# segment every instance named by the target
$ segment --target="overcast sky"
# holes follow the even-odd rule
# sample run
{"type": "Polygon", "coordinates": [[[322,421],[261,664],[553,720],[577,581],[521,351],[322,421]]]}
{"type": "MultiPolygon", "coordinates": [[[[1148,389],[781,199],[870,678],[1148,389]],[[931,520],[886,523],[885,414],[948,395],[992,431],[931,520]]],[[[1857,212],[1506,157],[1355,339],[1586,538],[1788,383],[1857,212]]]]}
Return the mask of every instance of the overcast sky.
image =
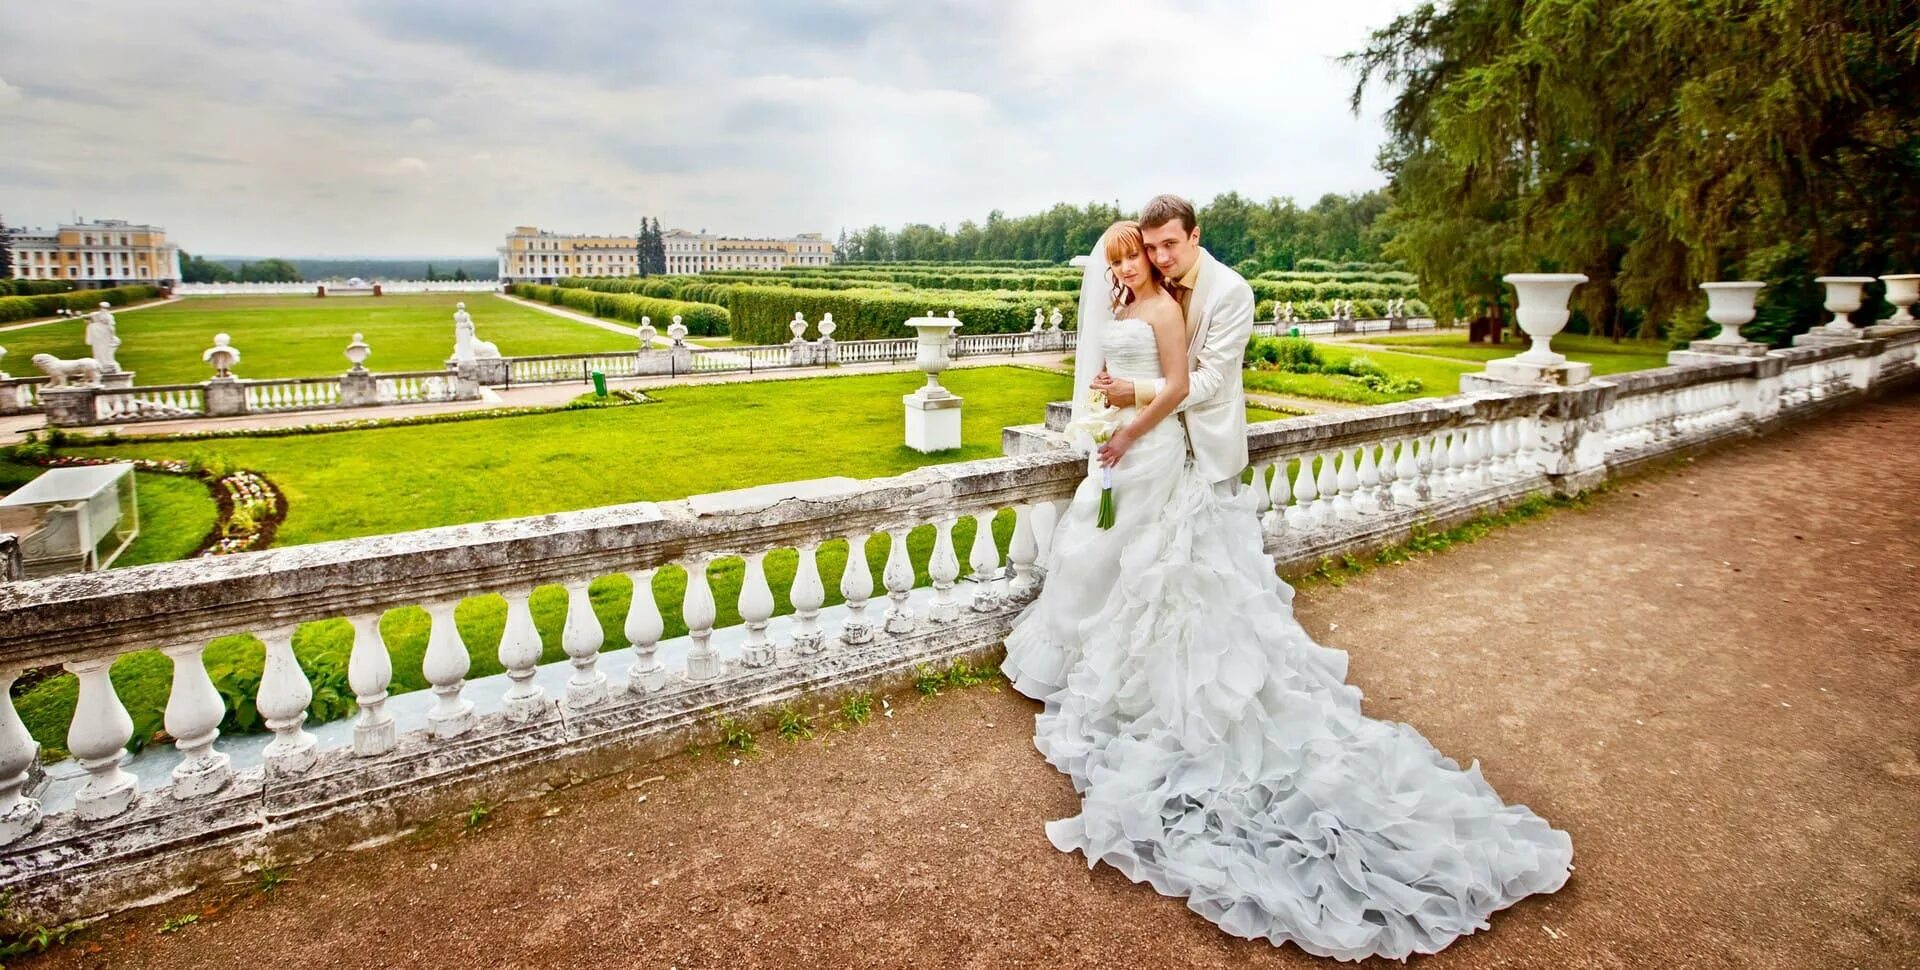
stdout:
{"type": "Polygon", "coordinates": [[[983,218],[991,208],[1022,215],[1061,201],[1117,201],[1132,208],[1157,191],[1178,191],[1202,201],[1223,190],[1311,199],[1383,184],[1372,163],[1381,137],[1377,100],[1357,119],[1346,108],[1352,77],[1334,62],[1412,0],[1134,0],[999,2],[782,2],[775,0],[524,3],[205,0],[176,4],[63,0],[10,9],[0,23],[0,214],[9,226],[53,224],[78,215],[162,224],[189,251],[253,255],[488,256],[517,223],[567,231],[630,232],[644,213],[669,226],[757,236],[983,218]]]}

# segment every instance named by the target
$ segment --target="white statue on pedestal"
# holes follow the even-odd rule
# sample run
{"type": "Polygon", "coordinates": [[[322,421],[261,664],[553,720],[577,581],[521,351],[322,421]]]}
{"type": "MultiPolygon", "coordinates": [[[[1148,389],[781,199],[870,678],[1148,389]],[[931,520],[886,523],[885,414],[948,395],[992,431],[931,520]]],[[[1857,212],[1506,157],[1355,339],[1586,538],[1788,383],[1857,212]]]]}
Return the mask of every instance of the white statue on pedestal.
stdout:
{"type": "Polygon", "coordinates": [[[85,330],[85,339],[100,371],[108,373],[118,372],[120,368],[114,354],[121,341],[117,335],[116,320],[110,310],[110,304],[104,301],[99,303],[96,311],[88,315],[88,323],[85,330]]]}
{"type": "Polygon", "coordinates": [[[230,335],[225,333],[217,333],[214,339],[214,346],[203,352],[203,361],[214,367],[216,379],[226,379],[231,377],[231,368],[240,361],[241,355],[238,350],[230,345],[230,335]]]}
{"type": "Polygon", "coordinates": [[[681,315],[674,315],[667,331],[674,347],[684,346],[685,338],[688,333],[688,328],[683,324],[681,315]]]}
{"type": "Polygon", "coordinates": [[[1042,308],[1036,307],[1034,314],[1033,323],[1030,332],[1036,334],[1041,333],[1045,326],[1044,314],[1042,308]]]}
{"type": "Polygon", "coordinates": [[[650,316],[644,316],[637,331],[641,344],[641,351],[650,352],[653,348],[653,343],[657,335],[657,329],[650,323],[650,316]]]}
{"type": "Polygon", "coordinates": [[[830,312],[824,314],[817,327],[822,339],[830,339],[837,327],[830,312]]]}
{"type": "Polygon", "coordinates": [[[480,358],[499,358],[500,354],[495,344],[477,338],[475,323],[466,310],[465,302],[458,302],[454,319],[456,342],[454,358],[459,363],[471,363],[480,358]]]}
{"type": "Polygon", "coordinates": [[[789,322],[788,326],[794,341],[804,341],[804,333],[807,327],[807,322],[800,311],[796,311],[793,320],[789,322]]]}
{"type": "Polygon", "coordinates": [[[1057,306],[1053,308],[1048,320],[1048,332],[1057,333],[1061,332],[1064,317],[1060,309],[1057,306]]]}
{"type": "Polygon", "coordinates": [[[50,378],[47,387],[64,387],[78,385],[98,385],[100,369],[94,357],[65,360],[42,352],[30,358],[34,366],[50,378]]]}

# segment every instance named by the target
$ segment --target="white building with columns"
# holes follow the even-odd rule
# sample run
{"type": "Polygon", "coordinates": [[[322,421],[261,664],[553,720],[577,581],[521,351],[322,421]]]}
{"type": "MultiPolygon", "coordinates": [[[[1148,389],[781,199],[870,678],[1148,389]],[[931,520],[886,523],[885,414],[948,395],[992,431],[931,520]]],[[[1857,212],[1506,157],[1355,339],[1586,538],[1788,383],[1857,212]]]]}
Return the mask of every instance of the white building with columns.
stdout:
{"type": "MultiPolygon", "coordinates": [[[[498,277],[502,283],[521,282],[548,283],[567,276],[630,276],[638,274],[637,239],[632,235],[564,234],[541,230],[533,226],[519,226],[507,235],[505,244],[497,249],[499,260],[498,277]]],[[[789,238],[737,238],[675,229],[663,233],[667,273],[677,275],[734,270],[770,270],[793,266],[825,266],[833,261],[833,245],[818,233],[805,233],[789,238]]]]}

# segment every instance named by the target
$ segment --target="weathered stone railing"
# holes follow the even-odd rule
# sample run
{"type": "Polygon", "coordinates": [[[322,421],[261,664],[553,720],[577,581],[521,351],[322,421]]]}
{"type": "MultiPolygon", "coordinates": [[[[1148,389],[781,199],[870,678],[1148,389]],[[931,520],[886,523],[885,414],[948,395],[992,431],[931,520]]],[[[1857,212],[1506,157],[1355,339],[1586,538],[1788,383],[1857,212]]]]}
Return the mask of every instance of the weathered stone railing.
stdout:
{"type": "Polygon", "coordinates": [[[386,404],[473,400],[480,396],[477,383],[453,370],[389,373],[351,372],[335,377],[255,379],[216,378],[200,384],[134,385],[119,387],[80,386],[36,389],[36,399],[50,426],[64,427],[201,417],[232,417],[250,414],[329,410],[386,404]]]}
{"type": "Polygon", "coordinates": [[[48,384],[49,378],[43,377],[11,378],[0,380],[0,415],[7,415],[37,412],[41,410],[40,390],[48,384]]]}
{"type": "MultiPolygon", "coordinates": [[[[665,503],[628,505],[0,586],[0,688],[26,669],[62,663],[79,678],[79,699],[66,742],[79,769],[54,785],[29,787],[36,748],[0,689],[0,887],[47,913],[83,913],[218,872],[251,851],[297,852],[393,831],[422,814],[447,811],[504,783],[502,777],[565,757],[602,769],[683,745],[686,731],[719,711],[743,715],[801,697],[894,682],[918,665],[992,650],[1044,578],[1053,522],[1083,474],[1085,460],[1039,435],[1009,435],[1010,457],[930,467],[887,480],[798,483],[665,503]],[[116,657],[155,645],[175,661],[165,728],[174,739],[171,774],[144,785],[121,762],[134,727],[107,674],[116,657]],[[313,689],[292,647],[297,624],[342,616],[356,631],[347,677],[361,705],[349,732],[305,725],[313,689]],[[224,708],[200,658],[210,639],[253,631],[267,646],[256,703],[272,735],[262,748],[218,733],[224,708]],[[432,691],[388,697],[393,667],[378,622],[384,611],[418,605],[432,618],[423,671],[432,691]],[[508,611],[497,654],[506,675],[473,683],[453,610],[460,601],[499,593],[508,611]],[[565,588],[564,663],[544,667],[528,596],[545,584],[565,588]],[[623,574],[636,588],[611,652],[587,592],[592,579],[623,574]],[[826,608],[821,546],[867,551],[870,538],[886,549],[878,583],[863,554],[837,577],[844,604],[826,608]],[[720,628],[708,572],[721,560],[740,562],[739,625],[720,628]],[[654,581],[663,571],[686,576],[678,605],[689,635],[667,639],[654,581]],[[770,582],[768,556],[795,563],[791,583],[770,582]],[[952,537],[957,522],[970,519],[974,538],[962,557],[952,537]],[[932,587],[915,588],[915,566],[924,566],[932,587]]],[[[1570,386],[1512,385],[1469,374],[1459,395],[1253,425],[1249,439],[1253,487],[1244,495],[1282,569],[1391,544],[1417,528],[1445,526],[1548,491],[1573,492],[1639,466],[1738,435],[1750,435],[1914,380],[1920,330],[1734,359],[1686,354],[1677,366],[1570,386]]]]}
{"type": "MultiPolygon", "coordinates": [[[[799,340],[790,343],[712,348],[686,344],[625,352],[547,355],[476,361],[473,365],[478,383],[491,386],[588,381],[595,370],[611,379],[825,367],[854,364],[915,361],[918,340],[908,337],[838,342],[829,339],[799,340]]],[[[955,335],[949,352],[952,357],[1070,352],[1075,344],[1072,330],[1046,333],[1010,333],[955,335]]]]}
{"type": "Polygon", "coordinates": [[[1254,335],[1263,337],[1286,336],[1290,330],[1298,330],[1300,336],[1317,336],[1341,333],[1379,333],[1407,330],[1430,330],[1436,327],[1435,321],[1430,318],[1393,317],[1389,318],[1304,320],[1286,321],[1280,320],[1256,321],[1254,335]]]}

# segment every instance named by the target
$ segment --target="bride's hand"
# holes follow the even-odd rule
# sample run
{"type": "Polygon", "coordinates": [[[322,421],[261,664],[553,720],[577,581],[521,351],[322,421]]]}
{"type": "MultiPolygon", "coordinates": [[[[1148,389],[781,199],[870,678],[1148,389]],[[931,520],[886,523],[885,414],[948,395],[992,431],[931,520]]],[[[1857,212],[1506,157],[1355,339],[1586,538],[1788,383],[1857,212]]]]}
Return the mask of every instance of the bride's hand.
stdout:
{"type": "Polygon", "coordinates": [[[1135,442],[1135,438],[1126,428],[1114,433],[1099,449],[1097,454],[1101,465],[1108,468],[1116,466],[1135,442]]]}

